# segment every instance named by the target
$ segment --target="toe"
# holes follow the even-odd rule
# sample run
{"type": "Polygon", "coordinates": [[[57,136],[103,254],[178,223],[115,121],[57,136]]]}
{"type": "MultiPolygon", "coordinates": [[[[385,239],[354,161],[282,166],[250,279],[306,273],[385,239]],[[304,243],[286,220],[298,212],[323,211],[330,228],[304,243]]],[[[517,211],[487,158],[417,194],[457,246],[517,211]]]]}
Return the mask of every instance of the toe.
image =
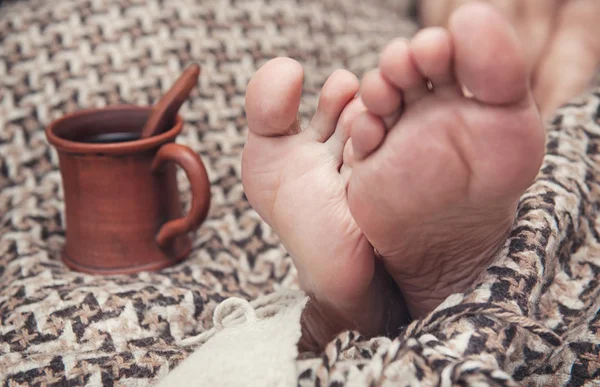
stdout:
{"type": "Polygon", "coordinates": [[[258,135],[271,137],[298,133],[299,129],[297,114],[302,93],[303,69],[299,63],[289,58],[274,58],[261,67],[249,82],[246,93],[245,104],[248,125],[251,132],[258,135]]]}
{"type": "Polygon", "coordinates": [[[334,134],[327,140],[326,144],[328,145],[332,155],[334,156],[336,160],[342,161],[344,148],[346,145],[350,136],[350,132],[352,123],[357,116],[367,110],[361,98],[355,98],[347,104],[340,115],[336,125],[334,134]]]}
{"type": "Polygon", "coordinates": [[[433,27],[422,30],[416,34],[411,42],[410,47],[417,67],[420,73],[424,75],[432,84],[436,91],[449,86],[458,91],[459,89],[454,82],[455,80],[452,70],[452,43],[450,35],[446,29],[437,27],[433,27]]]}
{"type": "Polygon", "coordinates": [[[340,174],[346,187],[348,183],[351,175],[353,160],[354,162],[354,151],[352,143],[352,138],[349,138],[344,147],[343,154],[343,162],[340,169],[340,174]]]}
{"type": "Polygon", "coordinates": [[[402,91],[405,103],[409,103],[414,100],[419,98],[423,95],[428,92],[425,78],[419,71],[412,57],[408,42],[407,40],[400,38],[394,40],[385,47],[381,55],[379,63],[379,68],[383,77],[389,82],[402,91]]]}
{"type": "Polygon", "coordinates": [[[400,91],[386,80],[382,75],[380,70],[376,69],[365,74],[361,83],[360,94],[363,101],[369,110],[374,114],[381,116],[387,116],[396,112],[400,107],[402,100],[402,95],[400,91]]]}
{"type": "Polygon", "coordinates": [[[452,45],[454,49],[454,65],[457,78],[475,97],[482,102],[492,104],[511,104],[523,101],[528,94],[529,90],[527,65],[516,33],[504,18],[492,7],[484,3],[474,2],[461,7],[453,13],[449,21],[449,29],[452,39],[452,45]]]}
{"type": "Polygon", "coordinates": [[[306,133],[313,133],[318,141],[325,141],[334,133],[339,118],[347,104],[355,97],[359,89],[359,82],[355,75],[348,71],[344,70],[337,70],[328,78],[323,87],[320,94],[317,110],[306,133]]]}
{"type": "Polygon", "coordinates": [[[352,122],[350,134],[351,133],[353,152],[353,161],[360,161],[364,159],[374,152],[381,144],[383,142],[386,132],[384,124],[381,118],[369,112],[363,112],[355,117],[352,122]]]}
{"type": "Polygon", "coordinates": [[[365,105],[371,113],[382,117],[388,128],[392,126],[398,117],[402,102],[402,94],[399,90],[383,77],[380,70],[376,69],[365,74],[361,83],[360,94],[365,105]]]}

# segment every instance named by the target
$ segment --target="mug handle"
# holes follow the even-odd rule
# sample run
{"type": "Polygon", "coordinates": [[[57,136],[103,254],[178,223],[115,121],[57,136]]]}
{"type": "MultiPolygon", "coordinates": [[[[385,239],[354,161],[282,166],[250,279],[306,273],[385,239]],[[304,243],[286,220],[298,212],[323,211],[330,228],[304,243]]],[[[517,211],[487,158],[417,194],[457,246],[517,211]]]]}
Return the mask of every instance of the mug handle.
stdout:
{"type": "Polygon", "coordinates": [[[168,143],[161,147],[154,158],[151,169],[153,173],[157,173],[166,162],[172,161],[183,169],[187,177],[190,182],[192,194],[192,201],[189,213],[183,217],[169,221],[161,227],[156,236],[156,243],[162,248],[166,247],[173,238],[177,236],[188,232],[198,227],[206,219],[210,205],[210,185],[206,169],[200,157],[188,147],[174,143],[168,143]]]}

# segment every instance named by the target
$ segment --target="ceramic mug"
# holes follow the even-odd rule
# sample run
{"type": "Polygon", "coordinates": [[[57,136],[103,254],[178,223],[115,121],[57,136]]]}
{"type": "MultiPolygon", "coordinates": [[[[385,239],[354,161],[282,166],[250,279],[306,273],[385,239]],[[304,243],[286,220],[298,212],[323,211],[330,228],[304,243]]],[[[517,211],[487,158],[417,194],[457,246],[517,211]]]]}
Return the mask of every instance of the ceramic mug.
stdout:
{"type": "Polygon", "coordinates": [[[187,256],[192,247],[188,233],[198,227],[206,218],[210,204],[210,185],[206,170],[200,157],[189,148],[174,142],[184,123],[179,114],[165,132],[140,140],[140,132],[151,111],[150,107],[120,105],[106,108],[79,111],[65,116],[51,123],[46,130],[46,137],[58,152],[65,204],[66,239],[61,258],[71,269],[91,273],[118,274],[133,273],[145,270],[157,270],[179,262],[187,256]],[[176,179],[176,165],[184,170],[191,184],[192,204],[189,212],[183,216],[176,179]]]}

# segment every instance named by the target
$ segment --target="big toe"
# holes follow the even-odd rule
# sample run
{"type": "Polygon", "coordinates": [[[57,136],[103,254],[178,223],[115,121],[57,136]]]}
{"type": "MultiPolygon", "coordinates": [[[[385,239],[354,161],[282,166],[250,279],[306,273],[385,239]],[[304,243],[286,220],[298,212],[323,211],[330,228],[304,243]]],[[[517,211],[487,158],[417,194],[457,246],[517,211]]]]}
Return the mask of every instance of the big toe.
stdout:
{"type": "Polygon", "coordinates": [[[452,15],[449,21],[449,28],[452,38],[455,52],[454,63],[456,74],[460,83],[464,85],[479,101],[490,104],[512,104],[523,100],[529,94],[529,78],[528,69],[517,34],[507,21],[491,6],[483,3],[473,2],[458,8],[452,15]]]}
{"type": "Polygon", "coordinates": [[[299,131],[297,116],[302,91],[303,73],[302,66],[295,60],[283,57],[279,57],[271,60],[262,66],[251,79],[247,87],[245,105],[249,129],[252,133],[269,137],[293,134],[299,131]]]}

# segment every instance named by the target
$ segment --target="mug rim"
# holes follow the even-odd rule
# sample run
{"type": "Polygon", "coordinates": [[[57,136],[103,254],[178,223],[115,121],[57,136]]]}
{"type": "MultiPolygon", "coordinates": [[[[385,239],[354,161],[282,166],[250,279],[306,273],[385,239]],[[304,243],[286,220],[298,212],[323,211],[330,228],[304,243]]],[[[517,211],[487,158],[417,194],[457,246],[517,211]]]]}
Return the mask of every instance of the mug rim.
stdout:
{"type": "Polygon", "coordinates": [[[87,143],[66,139],[54,133],[55,129],[60,125],[71,120],[76,120],[83,116],[100,112],[129,111],[152,111],[152,106],[143,106],[123,104],[94,108],[88,108],[69,113],[51,122],[44,131],[48,140],[57,150],[69,153],[96,154],[122,154],[139,152],[155,148],[166,143],[174,140],[182,130],[183,120],[179,114],[176,115],[174,124],[171,128],[157,135],[142,139],[138,139],[124,142],[108,143],[87,143]]]}

